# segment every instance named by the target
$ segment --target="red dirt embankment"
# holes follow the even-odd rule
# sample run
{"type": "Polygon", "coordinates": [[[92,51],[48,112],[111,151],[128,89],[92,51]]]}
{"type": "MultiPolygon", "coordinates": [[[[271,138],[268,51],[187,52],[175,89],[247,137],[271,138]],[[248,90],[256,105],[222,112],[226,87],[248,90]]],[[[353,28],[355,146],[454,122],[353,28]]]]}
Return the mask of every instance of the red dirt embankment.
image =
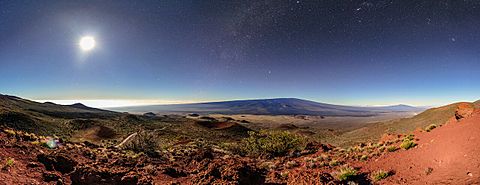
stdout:
{"type": "Polygon", "coordinates": [[[0,128],[0,185],[21,184],[121,184],[125,185],[142,184],[146,185],[151,184],[262,184],[264,180],[264,171],[254,166],[254,161],[248,158],[241,158],[225,157],[225,154],[193,145],[183,145],[176,148],[171,148],[171,152],[155,157],[149,157],[144,154],[133,153],[115,148],[104,148],[88,142],[80,143],[63,142],[54,149],[50,149],[38,142],[46,138],[14,130],[0,128]]]}
{"type": "Polygon", "coordinates": [[[416,133],[418,147],[405,151],[401,151],[382,156],[367,163],[364,170],[370,171],[381,170],[391,170],[396,174],[381,182],[381,184],[480,184],[480,110],[474,110],[469,106],[460,104],[455,118],[452,118],[448,123],[427,133],[416,133]]]}

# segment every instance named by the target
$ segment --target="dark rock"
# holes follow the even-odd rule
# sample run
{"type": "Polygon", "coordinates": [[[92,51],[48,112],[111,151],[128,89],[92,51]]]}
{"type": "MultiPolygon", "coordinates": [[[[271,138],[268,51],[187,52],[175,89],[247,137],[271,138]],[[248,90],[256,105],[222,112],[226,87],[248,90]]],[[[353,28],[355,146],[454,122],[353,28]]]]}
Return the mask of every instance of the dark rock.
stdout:
{"type": "Polygon", "coordinates": [[[29,162],[26,166],[29,168],[35,168],[40,166],[38,163],[34,162],[29,162]]]}
{"type": "Polygon", "coordinates": [[[174,178],[185,177],[188,175],[186,173],[182,171],[178,171],[178,170],[174,168],[168,167],[169,168],[165,168],[163,174],[169,175],[170,176],[174,178]]]}
{"type": "Polygon", "coordinates": [[[49,156],[45,154],[40,154],[38,155],[37,156],[37,160],[43,164],[44,164],[47,170],[51,171],[55,170],[60,172],[64,174],[67,173],[74,171],[75,167],[77,164],[77,162],[65,155],[60,154],[52,155],[54,156],[49,156]]]}
{"type": "Polygon", "coordinates": [[[156,114],[155,114],[151,112],[147,112],[149,113],[144,113],[143,116],[151,118],[156,117],[156,114]]]}
{"type": "Polygon", "coordinates": [[[250,123],[250,122],[246,120],[242,120],[239,122],[244,123],[250,123]]]}
{"type": "Polygon", "coordinates": [[[320,183],[322,184],[326,184],[333,181],[334,179],[332,175],[328,173],[323,173],[321,174],[319,180],[320,178],[320,183]]]}
{"type": "Polygon", "coordinates": [[[59,175],[52,172],[44,172],[42,175],[44,181],[47,182],[57,181],[61,179],[61,175],[60,177],[59,175]]]}
{"type": "Polygon", "coordinates": [[[138,184],[138,179],[139,179],[137,174],[133,172],[129,172],[131,173],[128,173],[121,178],[121,184],[126,185],[134,185],[138,184]]]}
{"type": "Polygon", "coordinates": [[[188,116],[193,117],[199,117],[200,115],[195,113],[191,113],[189,114],[188,115],[188,116]]]}
{"type": "MultiPolygon", "coordinates": [[[[73,172],[70,176],[71,182],[72,180],[72,184],[105,184],[124,184],[120,182],[122,182],[122,178],[128,173],[120,171],[103,170],[95,169],[89,166],[83,166],[73,172]]],[[[126,178],[125,180],[126,180],[130,178],[126,178]]]]}
{"type": "Polygon", "coordinates": [[[99,146],[95,144],[88,141],[84,141],[83,144],[88,147],[93,148],[98,148],[99,146]]]}

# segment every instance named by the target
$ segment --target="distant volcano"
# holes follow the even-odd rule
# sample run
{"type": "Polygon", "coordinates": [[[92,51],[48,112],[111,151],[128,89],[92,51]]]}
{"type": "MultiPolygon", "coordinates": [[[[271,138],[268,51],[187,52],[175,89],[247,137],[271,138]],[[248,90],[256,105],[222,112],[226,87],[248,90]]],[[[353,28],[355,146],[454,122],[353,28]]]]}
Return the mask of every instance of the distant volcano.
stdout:
{"type": "Polygon", "coordinates": [[[347,106],[329,104],[294,98],[277,98],[275,99],[240,100],[231,101],[215,102],[187,104],[163,105],[135,106],[131,107],[112,108],[111,110],[134,112],[146,112],[169,113],[189,113],[212,114],[244,114],[267,115],[310,115],[333,116],[373,116],[381,113],[396,112],[419,112],[425,109],[406,105],[383,106],[373,107],[347,106]]]}

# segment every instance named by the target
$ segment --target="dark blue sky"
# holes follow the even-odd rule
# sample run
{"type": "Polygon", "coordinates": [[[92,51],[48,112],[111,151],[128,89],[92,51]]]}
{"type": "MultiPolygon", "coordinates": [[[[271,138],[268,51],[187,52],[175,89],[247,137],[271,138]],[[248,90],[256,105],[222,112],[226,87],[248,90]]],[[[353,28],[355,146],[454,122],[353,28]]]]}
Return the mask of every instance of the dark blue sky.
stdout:
{"type": "Polygon", "coordinates": [[[0,1],[0,93],[45,100],[70,99],[150,99],[181,101],[197,101],[281,97],[296,97],[330,103],[365,105],[406,103],[420,105],[435,105],[458,101],[479,99],[480,55],[480,1],[435,0],[421,1],[390,0],[386,1],[350,1],[336,0],[314,1],[181,1],[15,1],[0,1]],[[88,53],[80,50],[78,44],[81,37],[87,35],[94,37],[97,43],[96,48],[88,53]]]}

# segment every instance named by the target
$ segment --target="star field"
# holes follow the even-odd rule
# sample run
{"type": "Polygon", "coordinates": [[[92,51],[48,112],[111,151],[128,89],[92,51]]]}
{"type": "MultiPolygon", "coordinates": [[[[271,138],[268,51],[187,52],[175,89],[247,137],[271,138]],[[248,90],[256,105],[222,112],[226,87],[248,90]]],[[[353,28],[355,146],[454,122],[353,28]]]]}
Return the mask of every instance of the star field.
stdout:
{"type": "Polygon", "coordinates": [[[256,1],[46,1],[7,1],[0,1],[0,93],[17,95],[33,99],[153,99],[202,101],[253,98],[294,97],[338,104],[364,105],[404,103],[418,105],[435,105],[458,101],[470,101],[480,98],[476,93],[480,90],[478,81],[480,64],[480,1],[469,0],[461,1],[446,0],[416,1],[392,0],[367,1],[343,0],[309,1],[304,0],[256,1]],[[88,56],[80,52],[76,44],[83,35],[94,35],[98,45],[88,56]]]}

